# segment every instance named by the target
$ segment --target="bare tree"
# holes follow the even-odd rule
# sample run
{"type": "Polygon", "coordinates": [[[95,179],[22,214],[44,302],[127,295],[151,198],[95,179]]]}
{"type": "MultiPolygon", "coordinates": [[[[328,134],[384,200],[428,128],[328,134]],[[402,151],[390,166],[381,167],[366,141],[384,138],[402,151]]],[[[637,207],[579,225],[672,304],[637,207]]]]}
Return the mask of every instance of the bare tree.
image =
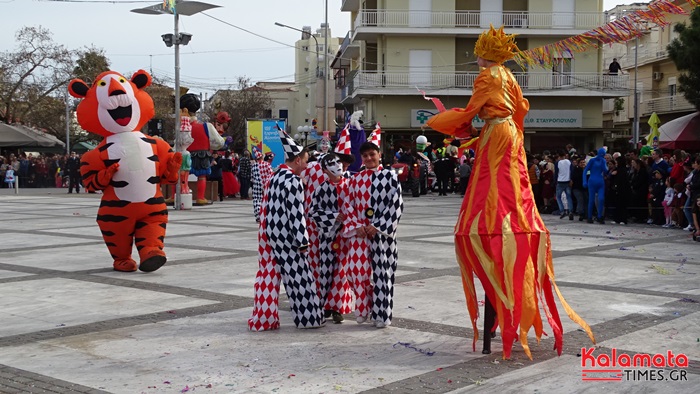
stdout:
{"type": "Polygon", "coordinates": [[[16,33],[17,50],[13,52],[0,53],[0,63],[2,70],[0,74],[0,119],[8,123],[23,121],[32,110],[34,104],[49,96],[65,85],[69,78],[72,65],[72,59],[71,52],[64,47],[53,42],[50,31],[40,27],[24,27],[16,33]]]}
{"type": "Polygon", "coordinates": [[[220,110],[228,112],[231,118],[228,128],[224,136],[230,136],[234,139],[232,145],[234,150],[241,151],[246,148],[246,119],[260,118],[264,116],[265,111],[271,107],[272,101],[269,94],[265,89],[252,85],[250,78],[242,76],[237,78],[238,84],[238,89],[234,90],[218,91],[212,98],[212,106],[207,109],[206,113],[212,121],[220,110]]]}

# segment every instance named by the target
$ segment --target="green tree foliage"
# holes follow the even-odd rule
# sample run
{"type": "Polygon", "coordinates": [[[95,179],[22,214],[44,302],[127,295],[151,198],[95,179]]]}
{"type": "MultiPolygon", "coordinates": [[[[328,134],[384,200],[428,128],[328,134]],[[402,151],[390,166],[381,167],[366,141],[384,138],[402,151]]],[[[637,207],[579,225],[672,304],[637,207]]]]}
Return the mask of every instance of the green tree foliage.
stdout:
{"type": "Polygon", "coordinates": [[[674,31],[678,33],[678,37],[671,42],[667,48],[670,57],[674,62],[678,70],[684,72],[678,77],[679,89],[683,94],[685,98],[700,111],[700,66],[698,68],[700,56],[700,8],[696,6],[691,13],[690,18],[690,26],[684,23],[678,24],[674,27],[674,31]]]}
{"type": "Polygon", "coordinates": [[[78,58],[72,74],[72,78],[78,78],[83,80],[89,87],[94,82],[94,78],[102,72],[110,70],[110,63],[104,53],[104,50],[94,47],[90,47],[78,52],[78,58]]]}

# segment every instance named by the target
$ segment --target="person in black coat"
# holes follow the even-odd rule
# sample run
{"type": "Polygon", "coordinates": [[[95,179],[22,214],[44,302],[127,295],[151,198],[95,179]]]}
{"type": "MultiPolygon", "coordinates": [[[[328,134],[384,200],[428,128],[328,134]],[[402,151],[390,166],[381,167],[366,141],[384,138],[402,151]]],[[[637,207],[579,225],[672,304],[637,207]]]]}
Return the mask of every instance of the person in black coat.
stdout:
{"type": "Polygon", "coordinates": [[[434,170],[437,180],[437,184],[440,196],[447,196],[447,191],[448,185],[450,181],[450,177],[454,177],[455,165],[451,158],[445,157],[438,153],[438,160],[434,164],[434,170]]]}
{"type": "Polygon", "coordinates": [[[70,156],[66,163],[66,167],[67,173],[69,177],[69,188],[68,193],[72,193],[72,190],[75,189],[76,193],[80,193],[80,184],[81,180],[80,171],[80,159],[75,152],[71,152],[70,156]]]}
{"type": "Polygon", "coordinates": [[[630,208],[630,215],[634,218],[636,223],[646,223],[648,218],[647,199],[649,184],[649,175],[644,161],[640,159],[634,159],[631,163],[630,181],[631,193],[629,208],[630,208]]]}
{"type": "Polygon", "coordinates": [[[211,162],[210,166],[211,174],[207,176],[207,180],[212,181],[218,181],[218,189],[219,201],[223,201],[223,189],[222,164],[218,152],[214,151],[212,154],[211,162]]]}
{"type": "Polygon", "coordinates": [[[620,156],[615,159],[616,163],[616,168],[611,173],[611,191],[614,207],[613,222],[621,224],[627,224],[628,218],[628,204],[630,200],[631,189],[628,177],[628,172],[625,157],[620,156]]]}
{"type": "Polygon", "coordinates": [[[666,187],[663,175],[660,170],[654,170],[652,174],[654,180],[651,186],[651,195],[652,219],[653,219],[652,223],[656,225],[663,225],[665,222],[665,218],[662,203],[665,197],[665,193],[666,187]]]}

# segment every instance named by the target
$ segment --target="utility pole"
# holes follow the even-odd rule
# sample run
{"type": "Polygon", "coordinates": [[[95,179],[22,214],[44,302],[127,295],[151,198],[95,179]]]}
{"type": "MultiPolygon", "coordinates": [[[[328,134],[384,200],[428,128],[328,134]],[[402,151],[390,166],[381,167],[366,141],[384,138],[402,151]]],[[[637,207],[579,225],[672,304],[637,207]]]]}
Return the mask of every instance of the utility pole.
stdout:
{"type": "Polygon", "coordinates": [[[633,146],[635,149],[639,140],[639,110],[638,106],[639,102],[638,95],[638,60],[639,40],[637,36],[635,39],[635,65],[634,88],[634,101],[633,138],[633,146]]]}
{"type": "Polygon", "coordinates": [[[70,103],[69,99],[68,90],[66,89],[65,109],[65,113],[66,121],[65,119],[66,135],[66,154],[69,155],[70,153],[70,103]]]}
{"type": "Polygon", "coordinates": [[[329,51],[328,48],[328,0],[325,0],[325,14],[324,37],[324,80],[323,84],[324,92],[324,97],[323,104],[324,102],[323,123],[323,131],[329,131],[328,118],[328,69],[329,65],[328,56],[329,51]]]}

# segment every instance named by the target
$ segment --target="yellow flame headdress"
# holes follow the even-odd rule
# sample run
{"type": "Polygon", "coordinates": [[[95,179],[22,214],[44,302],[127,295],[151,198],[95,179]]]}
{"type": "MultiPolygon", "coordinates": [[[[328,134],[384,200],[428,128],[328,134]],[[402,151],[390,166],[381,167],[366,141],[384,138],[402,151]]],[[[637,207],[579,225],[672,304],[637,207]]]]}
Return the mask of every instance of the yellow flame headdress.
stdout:
{"type": "Polygon", "coordinates": [[[515,42],[515,35],[506,34],[502,25],[497,31],[492,24],[489,30],[482,33],[477,40],[474,51],[476,55],[484,59],[495,62],[500,64],[512,58],[513,58],[515,52],[520,52],[515,42]]]}

